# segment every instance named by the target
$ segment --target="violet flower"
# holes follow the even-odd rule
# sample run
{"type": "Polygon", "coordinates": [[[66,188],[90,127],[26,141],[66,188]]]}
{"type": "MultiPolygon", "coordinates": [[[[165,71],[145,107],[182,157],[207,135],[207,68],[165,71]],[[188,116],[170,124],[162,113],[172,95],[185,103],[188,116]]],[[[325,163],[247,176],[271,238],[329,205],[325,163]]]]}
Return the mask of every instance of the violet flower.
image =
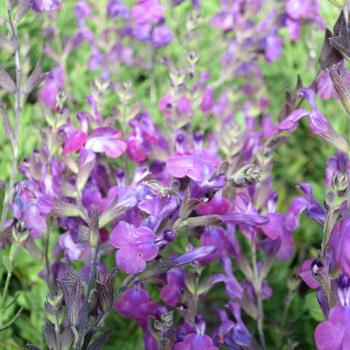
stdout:
{"type": "Polygon", "coordinates": [[[115,309],[126,317],[133,319],[142,327],[145,328],[147,324],[148,317],[155,314],[157,309],[157,304],[151,300],[147,291],[143,289],[139,286],[134,287],[124,292],[120,300],[115,303],[115,309]]]}
{"type": "Polygon", "coordinates": [[[47,11],[52,11],[57,9],[61,4],[61,0],[29,0],[32,7],[34,11],[38,12],[47,11]]]}
{"type": "Polygon", "coordinates": [[[314,335],[317,348],[319,350],[337,349],[342,350],[348,349],[350,346],[350,306],[336,306],[329,311],[328,319],[317,326],[314,335]]]}
{"type": "Polygon", "coordinates": [[[159,249],[155,243],[156,235],[148,228],[143,226],[136,228],[133,225],[121,220],[113,230],[110,237],[110,244],[116,248],[118,248],[116,255],[116,263],[119,268],[128,273],[135,274],[143,271],[146,267],[146,262],[152,260],[157,256],[159,249]]]}
{"type": "Polygon", "coordinates": [[[126,143],[120,140],[121,133],[119,130],[108,128],[97,128],[93,132],[88,138],[85,145],[86,149],[91,150],[97,153],[105,153],[109,156],[113,158],[119,157],[126,151],[127,147],[126,143]]]}

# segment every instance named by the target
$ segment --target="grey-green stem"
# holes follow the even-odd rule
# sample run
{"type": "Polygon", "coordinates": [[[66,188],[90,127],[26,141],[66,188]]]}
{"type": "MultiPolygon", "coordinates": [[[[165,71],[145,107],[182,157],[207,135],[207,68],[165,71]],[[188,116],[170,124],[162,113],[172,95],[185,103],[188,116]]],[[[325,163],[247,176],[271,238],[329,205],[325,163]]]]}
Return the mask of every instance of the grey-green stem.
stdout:
{"type": "Polygon", "coordinates": [[[12,149],[12,160],[10,177],[8,185],[6,190],[2,214],[0,224],[0,231],[2,231],[6,223],[6,221],[14,193],[14,186],[16,178],[17,173],[18,151],[18,147],[20,135],[20,127],[22,107],[22,72],[20,58],[20,47],[18,37],[16,24],[13,22],[11,9],[8,4],[8,14],[9,26],[11,34],[11,37],[14,43],[15,49],[16,82],[15,101],[15,116],[14,137],[11,141],[12,149]]]}

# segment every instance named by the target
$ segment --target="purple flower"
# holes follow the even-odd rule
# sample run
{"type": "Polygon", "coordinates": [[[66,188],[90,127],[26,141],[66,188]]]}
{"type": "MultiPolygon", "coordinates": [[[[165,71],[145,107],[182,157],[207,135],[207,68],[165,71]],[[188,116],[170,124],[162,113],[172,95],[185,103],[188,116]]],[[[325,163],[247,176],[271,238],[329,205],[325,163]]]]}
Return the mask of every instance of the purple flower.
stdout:
{"type": "Polygon", "coordinates": [[[317,347],[318,350],[343,350],[350,349],[350,307],[346,306],[334,306],[330,311],[328,316],[328,320],[324,321],[320,324],[316,328],[314,336],[317,347]]]}
{"type": "Polygon", "coordinates": [[[114,17],[118,16],[118,15],[124,18],[128,18],[129,16],[129,8],[125,5],[123,4],[121,0],[109,0],[108,4],[107,5],[107,12],[109,16],[113,18],[114,17]]]}
{"type": "Polygon", "coordinates": [[[151,300],[147,291],[138,286],[135,288],[129,289],[125,292],[123,294],[120,300],[115,303],[115,310],[123,315],[128,318],[134,319],[141,327],[146,328],[147,324],[148,317],[155,314],[157,309],[157,304],[151,300]]]}
{"type": "Polygon", "coordinates": [[[167,26],[163,25],[158,25],[160,26],[155,27],[152,33],[152,45],[157,48],[168,45],[172,40],[173,36],[171,31],[167,26]]]}
{"type": "Polygon", "coordinates": [[[166,162],[166,166],[169,173],[173,176],[177,178],[182,178],[186,176],[190,178],[195,181],[202,182],[211,178],[215,171],[216,167],[219,163],[218,160],[205,153],[199,154],[182,154],[170,156],[166,162]]]}
{"type": "Polygon", "coordinates": [[[160,4],[159,0],[138,0],[136,5],[133,6],[132,11],[132,16],[138,24],[151,23],[157,23],[164,18],[164,7],[160,4]]]}
{"type": "Polygon", "coordinates": [[[193,109],[191,103],[191,101],[184,95],[183,95],[176,100],[174,100],[173,96],[169,93],[168,93],[159,100],[159,109],[161,112],[165,117],[169,117],[172,115],[174,108],[172,107],[176,106],[176,112],[179,117],[185,118],[191,116],[193,113],[193,109]]]}
{"type": "Polygon", "coordinates": [[[332,232],[329,244],[333,250],[333,257],[336,264],[350,277],[350,217],[336,223],[332,232]]]}
{"type": "Polygon", "coordinates": [[[328,69],[325,69],[320,75],[317,80],[317,92],[320,97],[325,100],[332,98],[333,99],[339,99],[338,95],[333,85],[328,69]]]}
{"type": "Polygon", "coordinates": [[[242,320],[241,315],[240,306],[238,303],[230,302],[229,307],[236,320],[236,323],[232,322],[226,320],[227,316],[226,313],[221,321],[226,323],[221,325],[224,326],[221,330],[224,336],[224,344],[231,350],[239,350],[243,348],[251,348],[252,342],[252,337],[249,332],[242,320]]]}
{"type": "Polygon", "coordinates": [[[64,84],[64,75],[62,67],[60,65],[50,71],[43,84],[43,86],[39,94],[39,98],[48,108],[55,109],[56,107],[56,97],[58,93],[62,91],[64,84]]]}
{"type": "Polygon", "coordinates": [[[37,201],[29,201],[25,203],[25,207],[23,211],[24,213],[24,220],[23,220],[26,228],[30,230],[32,236],[35,238],[40,236],[45,232],[47,228],[46,219],[45,215],[42,214],[36,202],[37,201]]]}
{"type": "Polygon", "coordinates": [[[273,35],[268,36],[265,41],[265,58],[267,62],[273,62],[279,58],[281,54],[282,46],[282,40],[277,34],[273,34],[273,35]]]}
{"type": "Polygon", "coordinates": [[[130,133],[125,140],[128,146],[127,153],[138,164],[139,164],[146,160],[151,155],[161,158],[165,158],[168,148],[168,144],[165,138],[151,118],[150,114],[147,112],[142,112],[137,114],[137,116],[129,122],[131,129],[130,133]]]}
{"type": "Polygon", "coordinates": [[[46,216],[50,211],[52,207],[52,203],[47,197],[43,196],[40,198],[39,188],[33,183],[29,181],[24,181],[16,184],[16,190],[12,205],[13,214],[16,219],[23,222],[26,229],[30,230],[31,235],[35,238],[40,236],[47,230],[46,216]]]}
{"type": "Polygon", "coordinates": [[[314,260],[312,259],[308,259],[304,261],[300,268],[299,275],[299,276],[310,288],[315,289],[319,288],[320,286],[319,282],[316,280],[312,273],[312,269],[314,260]]]}
{"type": "Polygon", "coordinates": [[[38,12],[47,11],[51,11],[55,10],[60,6],[61,2],[61,0],[29,0],[32,7],[34,11],[38,12]]]}
{"type": "Polygon", "coordinates": [[[73,240],[71,232],[67,232],[63,234],[62,234],[59,239],[59,244],[60,248],[64,250],[65,257],[70,261],[76,260],[80,260],[83,256],[88,256],[89,248],[88,244],[82,243],[77,243],[73,240]]]}
{"type": "Polygon", "coordinates": [[[68,122],[64,128],[64,133],[65,137],[62,154],[66,154],[75,152],[80,150],[85,144],[87,140],[88,136],[88,134],[75,128],[72,123],[68,122]]]}
{"type": "Polygon", "coordinates": [[[207,227],[201,236],[201,245],[206,246],[215,246],[216,250],[211,254],[202,259],[201,258],[201,262],[206,264],[224,255],[229,255],[229,253],[234,253],[235,256],[239,251],[239,245],[236,237],[233,231],[232,233],[232,237],[226,237],[228,236],[226,232],[223,228],[219,227],[213,227],[209,226],[211,227],[207,227]],[[234,245],[231,244],[234,243],[234,245]]]}
{"type": "Polygon", "coordinates": [[[286,118],[280,123],[279,128],[280,131],[294,131],[297,127],[300,120],[304,117],[308,117],[309,127],[311,132],[319,136],[327,142],[333,145],[338,149],[346,153],[349,151],[349,146],[343,137],[336,133],[326,118],[325,118],[317,107],[316,104],[314,91],[310,89],[303,89],[302,94],[312,107],[312,112],[302,109],[297,109],[294,111],[286,118]]]}
{"type": "Polygon", "coordinates": [[[100,128],[95,129],[91,135],[87,139],[85,147],[90,150],[97,153],[105,153],[112,158],[116,158],[121,156],[125,152],[127,148],[127,144],[123,141],[120,140],[121,132],[118,130],[111,128],[106,127],[100,128]]]}
{"type": "Polygon", "coordinates": [[[151,35],[152,29],[152,25],[148,23],[144,23],[140,24],[137,24],[133,29],[133,35],[136,39],[141,41],[145,41],[149,40],[151,35]]]}
{"type": "Polygon", "coordinates": [[[113,230],[110,237],[110,244],[118,249],[116,256],[116,265],[122,270],[128,273],[135,274],[143,271],[146,267],[146,262],[152,260],[157,256],[159,249],[155,243],[156,235],[147,227],[142,226],[137,228],[131,224],[121,220],[113,230]]]}
{"type": "Polygon", "coordinates": [[[176,343],[174,347],[173,346],[173,350],[220,350],[215,346],[214,345],[213,341],[208,335],[187,334],[183,341],[176,343]]]}
{"type": "Polygon", "coordinates": [[[202,99],[200,106],[201,111],[204,113],[209,113],[213,107],[214,105],[214,90],[210,87],[208,85],[204,91],[202,99]]]}
{"type": "Polygon", "coordinates": [[[156,231],[163,220],[171,215],[178,206],[178,201],[176,197],[168,196],[158,196],[150,194],[147,194],[143,200],[139,203],[138,207],[150,216],[145,220],[146,225],[156,231]]]}
{"type": "Polygon", "coordinates": [[[167,283],[160,291],[160,298],[167,304],[172,307],[176,307],[180,300],[182,290],[185,286],[184,281],[184,271],[178,268],[177,269],[173,269],[168,272],[166,277],[167,283]]]}

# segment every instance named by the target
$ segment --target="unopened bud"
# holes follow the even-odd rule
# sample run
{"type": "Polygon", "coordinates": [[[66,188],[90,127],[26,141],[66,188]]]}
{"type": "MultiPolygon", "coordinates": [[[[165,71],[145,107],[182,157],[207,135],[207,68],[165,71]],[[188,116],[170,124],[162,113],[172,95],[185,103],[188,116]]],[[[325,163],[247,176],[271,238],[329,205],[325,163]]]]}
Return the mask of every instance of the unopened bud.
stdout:
{"type": "Polygon", "coordinates": [[[191,52],[188,52],[187,56],[187,60],[190,65],[193,66],[197,64],[199,60],[199,56],[198,52],[194,51],[189,51],[191,52]]]}
{"type": "Polygon", "coordinates": [[[107,90],[109,86],[109,82],[107,80],[100,78],[96,78],[95,81],[95,86],[98,91],[98,92],[103,93],[107,90]]]}
{"type": "Polygon", "coordinates": [[[19,223],[15,223],[17,224],[13,226],[12,230],[12,234],[14,241],[20,244],[24,243],[29,237],[29,230],[24,229],[24,227],[19,223]]]}
{"type": "Polygon", "coordinates": [[[128,105],[131,99],[133,98],[134,94],[133,90],[132,89],[132,85],[131,81],[128,81],[124,82],[117,87],[117,94],[122,104],[127,105],[128,105]]]}
{"type": "Polygon", "coordinates": [[[65,103],[67,99],[67,98],[66,94],[62,91],[60,92],[56,95],[56,108],[60,110],[62,110],[65,103]]]}
{"type": "Polygon", "coordinates": [[[335,192],[340,196],[344,195],[346,193],[349,183],[348,175],[346,173],[336,171],[332,179],[332,187],[335,192]]]}
{"type": "Polygon", "coordinates": [[[230,177],[229,176],[229,180],[233,183],[234,186],[239,187],[245,187],[249,185],[253,184],[259,181],[261,177],[262,172],[260,168],[257,166],[253,164],[247,164],[247,165],[243,167],[236,173],[230,177]]]}
{"type": "Polygon", "coordinates": [[[343,8],[344,4],[344,0],[329,0],[331,3],[339,8],[343,8]]]}
{"type": "Polygon", "coordinates": [[[345,74],[347,74],[342,70],[336,70],[330,69],[329,73],[334,87],[339,96],[340,99],[347,113],[350,114],[350,84],[345,74]]]}
{"type": "Polygon", "coordinates": [[[47,296],[46,301],[46,302],[52,306],[56,309],[60,308],[63,302],[63,294],[61,293],[60,293],[53,295],[51,294],[47,296]]]}
{"type": "Polygon", "coordinates": [[[184,71],[173,69],[175,70],[171,70],[170,73],[169,77],[171,82],[173,86],[177,87],[182,86],[185,80],[186,75],[184,71]]]}
{"type": "Polygon", "coordinates": [[[324,203],[327,210],[335,206],[336,204],[336,198],[337,198],[336,194],[332,191],[328,191],[326,194],[324,203]]]}
{"type": "Polygon", "coordinates": [[[173,241],[176,236],[176,233],[174,231],[170,230],[165,230],[163,233],[164,240],[168,242],[169,242],[173,241]]]}

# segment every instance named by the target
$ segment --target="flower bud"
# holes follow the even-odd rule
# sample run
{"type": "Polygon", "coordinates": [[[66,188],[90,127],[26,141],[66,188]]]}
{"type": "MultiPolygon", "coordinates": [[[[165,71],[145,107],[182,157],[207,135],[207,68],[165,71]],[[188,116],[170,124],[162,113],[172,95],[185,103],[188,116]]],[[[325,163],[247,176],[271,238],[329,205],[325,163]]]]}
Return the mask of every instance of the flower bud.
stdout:
{"type": "Polygon", "coordinates": [[[62,91],[60,92],[56,95],[56,107],[58,110],[62,110],[63,107],[67,99],[67,95],[62,91]]]}
{"type": "Polygon", "coordinates": [[[182,85],[183,85],[186,75],[184,71],[174,69],[170,71],[170,75],[169,77],[171,82],[173,86],[178,87],[182,85]]]}
{"type": "Polygon", "coordinates": [[[118,97],[122,104],[127,105],[128,105],[131,99],[133,98],[134,94],[132,89],[132,85],[131,81],[123,82],[123,83],[117,87],[117,93],[118,97]]]}
{"type": "Polygon", "coordinates": [[[12,228],[12,234],[14,241],[20,244],[24,243],[28,238],[30,234],[29,231],[29,230],[24,229],[24,227],[18,221],[12,228]]]}
{"type": "Polygon", "coordinates": [[[54,326],[49,322],[46,322],[44,329],[44,337],[49,348],[49,349],[58,350],[58,346],[56,342],[56,335],[54,326]]]}
{"type": "Polygon", "coordinates": [[[248,164],[244,166],[240,169],[240,170],[230,177],[229,178],[229,179],[233,184],[236,187],[245,187],[249,185],[253,184],[259,181],[261,177],[262,172],[260,168],[254,164],[248,164]]]}
{"type": "Polygon", "coordinates": [[[115,276],[115,272],[114,271],[110,272],[105,272],[97,271],[96,282],[96,288],[97,298],[99,303],[101,307],[104,312],[108,312],[112,307],[113,303],[113,288],[115,276]]]}
{"type": "Polygon", "coordinates": [[[109,86],[109,82],[104,79],[100,78],[96,78],[94,84],[95,82],[95,86],[98,91],[98,92],[103,93],[107,90],[109,86]]]}
{"type": "Polygon", "coordinates": [[[63,295],[60,291],[59,293],[54,295],[50,294],[47,296],[46,301],[46,302],[52,306],[56,309],[60,308],[62,305],[63,299],[63,295]]]}
{"type": "Polygon", "coordinates": [[[163,232],[163,236],[165,241],[170,242],[174,240],[176,236],[176,233],[174,231],[170,230],[166,230],[163,232]]]}
{"type": "Polygon", "coordinates": [[[330,69],[329,71],[332,82],[335,89],[338,94],[342,104],[348,114],[350,114],[350,84],[344,70],[338,70],[330,69]]]}
{"type": "Polygon", "coordinates": [[[345,1],[343,0],[329,0],[332,4],[339,8],[343,8],[345,1]]]}
{"type": "Polygon", "coordinates": [[[349,183],[348,175],[346,173],[337,171],[338,172],[335,172],[333,177],[332,180],[332,187],[334,191],[339,195],[337,196],[342,196],[346,193],[349,183]]]}

